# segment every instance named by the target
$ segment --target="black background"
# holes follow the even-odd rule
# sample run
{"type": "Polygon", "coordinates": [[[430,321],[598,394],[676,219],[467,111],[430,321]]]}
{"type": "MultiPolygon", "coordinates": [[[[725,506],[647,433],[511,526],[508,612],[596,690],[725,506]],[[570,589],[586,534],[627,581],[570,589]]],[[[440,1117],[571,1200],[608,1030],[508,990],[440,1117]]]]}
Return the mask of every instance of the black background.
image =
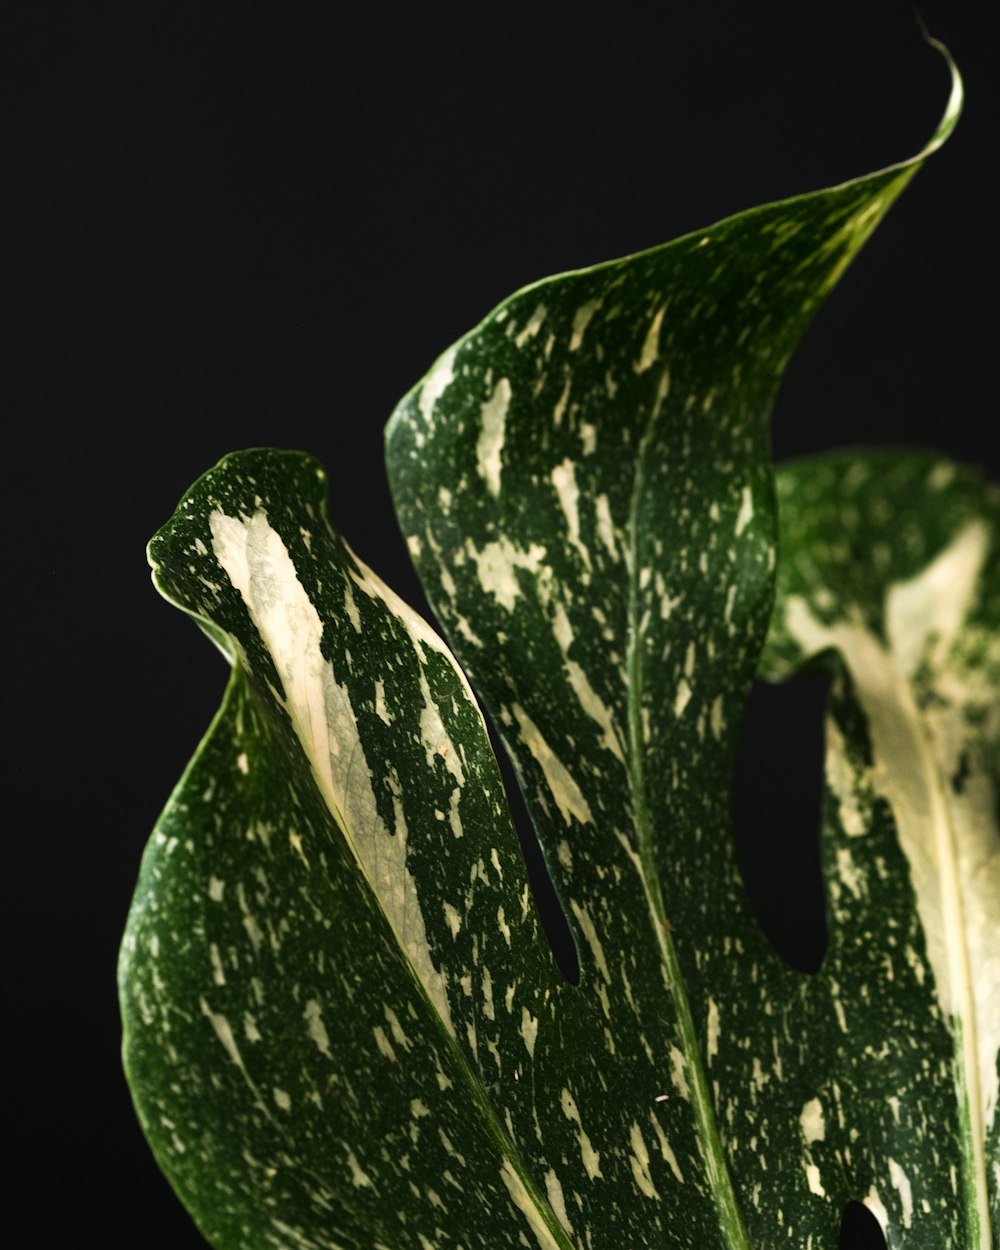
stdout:
{"type": "MultiPolygon", "coordinates": [[[[221,5],[23,6],[7,12],[2,65],[8,323],[4,394],[8,767],[15,788],[8,805],[8,1085],[17,1182],[7,1208],[30,1215],[33,1246],[201,1247],[203,1243],[160,1176],[135,1124],[119,1065],[115,953],[147,833],[219,701],[226,673],[213,647],[149,588],[142,548],[194,478],[230,449],[267,444],[311,450],[329,469],[332,516],[361,555],[412,601],[421,601],[392,517],[381,462],[381,429],[394,404],[444,348],[514,289],[536,278],[656,244],[753,204],[826,185],[911,155],[933,131],[947,96],[947,75],[902,0],[856,0],[850,3],[512,4],[221,5]]],[[[790,366],[775,418],[778,458],[850,442],[927,444],[1000,473],[994,377],[996,21],[982,6],[925,1],[925,20],[952,48],[967,80],[968,108],[954,138],[917,178],[831,300],[790,366]]],[[[766,852],[785,872],[765,907],[796,893],[780,844],[766,852]]],[[[772,921],[793,947],[799,916],[772,921]]]]}

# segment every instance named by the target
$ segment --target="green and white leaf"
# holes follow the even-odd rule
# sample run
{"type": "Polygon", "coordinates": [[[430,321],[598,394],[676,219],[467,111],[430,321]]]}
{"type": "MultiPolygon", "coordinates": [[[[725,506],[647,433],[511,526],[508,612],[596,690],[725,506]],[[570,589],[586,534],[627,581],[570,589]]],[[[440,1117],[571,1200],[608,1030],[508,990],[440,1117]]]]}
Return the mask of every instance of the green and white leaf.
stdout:
{"type": "MultiPolygon", "coordinates": [[[[924,454],[851,452],[785,466],[777,477],[782,547],[775,614],[762,670],[773,679],[817,661],[830,667],[836,680],[827,723],[827,800],[824,812],[824,868],[830,887],[831,946],[820,979],[832,982],[846,1005],[834,1049],[845,1053],[826,1062],[832,1078],[843,1065],[852,1073],[848,1122],[864,1118],[881,1139],[888,1171],[873,1172],[867,1202],[888,1228],[890,1244],[907,1244],[893,1229],[892,1218],[917,1230],[921,1205],[938,1201],[954,1212],[954,1227],[944,1245],[988,1245],[999,1227],[1000,1121],[996,1115],[1000,1009],[1000,487],[985,484],[977,473],[924,454]]],[[[816,1146],[816,1161],[833,1160],[829,1136],[816,1146]]]]}
{"type": "MultiPolygon", "coordinates": [[[[198,482],[150,547],[158,588],[200,623],[234,663],[224,706],[159,823],[144,861],[120,963],[127,1069],[140,1116],[160,1163],[216,1247],[668,1247],[833,1246],[845,1201],[865,1197],[887,1225],[890,1244],[989,1247],[984,1195],[997,1138],[972,1140],[993,1116],[975,1100],[991,1088],[956,1033],[996,1046],[978,999],[939,986],[938,934],[996,981],[976,952],[976,915],[935,927],[905,833],[883,890],[857,856],[896,845],[890,802],[862,801],[882,775],[856,770],[871,710],[862,681],[844,687],[833,709],[857,707],[833,744],[826,852],[831,879],[831,956],[819,977],[801,977],[776,958],[751,917],[729,845],[727,797],[743,702],[765,638],[774,592],[776,516],[765,428],[783,365],[819,303],[958,112],[958,80],[941,130],[920,157],[854,183],[753,211],[639,257],[550,280],[511,298],[447,355],[400,407],[389,429],[388,457],[398,509],[420,572],[459,655],[503,728],[579,950],[580,986],[563,981],[540,930],[485,729],[464,677],[441,642],[328,528],[321,472],[305,456],[261,451],[232,456],[198,482]],[[836,821],[848,783],[865,830],[842,866],[836,821]]],[[[948,615],[947,656],[934,641],[927,655],[980,694],[944,693],[983,734],[960,773],[978,796],[989,783],[996,671],[974,658],[996,645],[994,603],[948,615]]],[[[792,539],[796,595],[817,627],[835,629],[852,598],[803,539],[792,539]]],[[[808,658],[816,636],[789,635],[782,608],[768,663],[776,674],[808,658]]],[[[920,578],[920,553],[871,592],[920,578]]],[[[987,569],[996,516],[983,506],[980,565],[987,569]]],[[[932,560],[946,544],[935,512],[921,550],[932,560]]],[[[802,497],[829,511],[823,467],[802,497]]],[[[804,501],[790,533],[815,524],[804,501]]]]}
{"type": "MultiPolygon", "coordinates": [[[[557,1176],[515,1143],[535,1139],[534,1098],[539,1066],[564,1045],[574,1051],[585,1022],[582,1004],[568,1012],[566,1042],[537,1033],[563,987],[535,918],[493,753],[467,684],[440,640],[329,532],[323,476],[308,457],[263,451],[232,456],[198,482],[150,548],[160,590],[203,623],[236,661],[224,706],[161,821],[145,859],[121,964],[128,1070],[144,1126],[168,1174],[212,1243],[221,1246],[515,1246],[526,1229],[545,1246],[565,1246],[557,1176]]],[[[586,1135],[568,1095],[548,1142],[578,1155],[586,1135]]]]}

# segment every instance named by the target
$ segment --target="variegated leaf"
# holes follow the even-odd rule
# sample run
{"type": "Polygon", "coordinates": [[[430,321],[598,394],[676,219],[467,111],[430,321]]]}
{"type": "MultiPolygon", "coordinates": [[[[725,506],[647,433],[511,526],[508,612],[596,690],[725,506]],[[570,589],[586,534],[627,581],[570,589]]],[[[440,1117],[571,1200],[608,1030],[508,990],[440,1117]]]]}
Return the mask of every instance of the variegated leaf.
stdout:
{"type": "Polygon", "coordinates": [[[166,1171],[212,1243],[221,1247],[514,1246],[525,1233],[545,1247],[565,1246],[581,1211],[567,1211],[554,1161],[570,1152],[595,1173],[611,1169],[592,1144],[570,1093],[539,1109],[540,1068],[569,1071],[580,1040],[591,1028],[587,1003],[568,994],[537,924],[492,750],[467,683],[438,638],[329,531],[323,475],[308,457],[264,451],[233,455],[198,482],[149,549],[160,591],[197,618],[236,662],[223,708],[158,826],[144,863],[122,956],[126,1064],[143,1124],[166,1171]],[[542,1167],[542,1123],[553,1161],[542,1167]],[[556,1000],[567,1000],[553,1029],[556,1000]]]}
{"type": "MultiPolygon", "coordinates": [[[[829,978],[802,978],[777,960],[750,916],[728,844],[726,798],[742,702],[765,634],[773,587],[774,511],[764,427],[782,367],[813,311],[926,154],[846,186],[754,211],[640,257],[550,281],[512,298],[451,352],[399,410],[388,441],[395,492],[416,558],[445,624],[505,729],[580,953],[580,986],[562,980],[540,933],[484,726],[464,679],[441,642],[328,530],[320,472],[305,457],[260,451],[229,458],[199,482],[150,548],[160,590],[200,622],[235,664],[224,707],[162,818],[144,862],[121,964],[126,1063],[140,1115],[161,1164],[217,1247],[540,1247],[834,1245],[842,1204],[874,1182],[892,1221],[907,1213],[885,1149],[884,1121],[847,1123],[857,1104],[850,1068],[839,1103],[826,1084],[839,1055],[845,995],[829,978]]],[[[908,1211],[923,1244],[957,1244],[966,1214],[945,1192],[952,1159],[942,1149],[942,1183],[908,1211]]],[[[925,1057],[942,1038],[931,1013],[907,1024],[925,1057]]],[[[958,112],[957,82],[944,124],[927,151],[942,140],[958,112]]]]}
{"type": "MultiPolygon", "coordinates": [[[[901,1151],[887,1149],[885,1118],[871,1111],[871,1099],[886,1109],[912,1071],[884,1060],[876,1072],[837,1061],[848,1005],[836,977],[803,978],[777,959],[754,924],[730,845],[728,795],[743,703],[770,616],[775,535],[766,426],[781,367],[819,301],[913,169],[912,164],[825,193],[767,207],[638,258],[545,283],[514,296],[447,355],[398,409],[389,433],[389,466],[399,513],[424,585],[459,656],[493,713],[516,765],[581,953],[581,993],[601,994],[612,1038],[594,1068],[615,1060],[625,1031],[644,1039],[629,1080],[637,1126],[650,1105],[671,1148],[671,1160],[649,1151],[650,1189],[677,1215],[670,1245],[833,1245],[843,1205],[877,1192],[895,1230],[912,1226],[928,1244],[985,1246],[962,1202],[957,1150],[940,1149],[938,1184],[914,1212],[891,1182],[901,1151]]],[[[906,1042],[928,1064],[943,1043],[930,1018],[915,1019],[906,1042]]],[[[937,1085],[942,1115],[956,1100],[937,1085]]]]}
{"type": "Polygon", "coordinates": [[[972,472],[928,455],[843,453],[787,466],[777,476],[782,547],[777,603],[762,671],[776,679],[818,659],[834,670],[835,682],[827,726],[827,787],[823,855],[830,892],[830,949],[817,983],[828,985],[838,1010],[838,1027],[825,1042],[825,1079],[816,1096],[828,1127],[812,1145],[817,1177],[844,1166],[861,1144],[850,1128],[861,1123],[883,1159],[880,1166],[867,1165],[865,1201],[884,1224],[890,1246],[928,1243],[924,1218],[934,1207],[951,1214],[937,1245],[988,1247],[997,1236],[1000,1153],[997,1089],[1000,1024],[1000,489],[972,472]]]}

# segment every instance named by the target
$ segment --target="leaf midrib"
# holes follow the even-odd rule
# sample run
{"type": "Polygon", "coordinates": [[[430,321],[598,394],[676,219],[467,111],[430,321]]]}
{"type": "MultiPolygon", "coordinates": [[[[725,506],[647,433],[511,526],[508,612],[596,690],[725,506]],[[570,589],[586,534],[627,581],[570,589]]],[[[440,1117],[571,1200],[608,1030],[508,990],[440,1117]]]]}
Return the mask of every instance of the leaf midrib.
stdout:
{"type": "Polygon", "coordinates": [[[639,861],[639,871],[659,952],[677,1014],[677,1032],[689,1074],[698,1143],[722,1232],[729,1250],[753,1250],[728,1169],[692,1012],[665,907],[662,885],[654,857],[654,833],[645,777],[642,706],[643,686],[643,641],[640,629],[642,616],[641,609],[639,512],[646,486],[647,458],[662,407],[662,399],[657,399],[639,445],[628,518],[629,568],[626,675],[628,730],[628,776],[639,861]]]}

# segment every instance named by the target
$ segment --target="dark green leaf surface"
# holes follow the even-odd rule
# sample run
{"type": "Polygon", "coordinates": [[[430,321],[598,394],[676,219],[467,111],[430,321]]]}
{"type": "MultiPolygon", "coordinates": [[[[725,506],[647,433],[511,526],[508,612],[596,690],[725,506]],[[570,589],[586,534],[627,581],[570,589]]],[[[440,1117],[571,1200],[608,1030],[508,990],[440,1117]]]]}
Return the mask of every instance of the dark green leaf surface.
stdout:
{"type": "MultiPolygon", "coordinates": [[[[864,1197],[886,1222],[894,1245],[988,1247],[986,1224],[974,1238],[965,1129],[952,1022],[928,989],[937,965],[899,962],[889,994],[872,990],[882,894],[853,909],[852,869],[832,854],[831,905],[840,930],[822,976],[803,978],[776,959],[751,916],[729,847],[727,797],[743,699],[763,643],[774,595],[775,511],[765,426],[782,367],[816,307],[925,156],[840,188],[755,210],[653,252],[541,284],[513,297],[456,347],[401,406],[389,430],[389,464],[400,514],[425,585],[508,741],[579,950],[580,986],[562,980],[540,931],[481,716],[444,644],[329,531],[321,476],[312,460],[289,453],[242,452],[203,477],[150,546],[159,589],[197,619],[235,664],[224,707],[158,825],[143,865],[121,961],[126,1065],[141,1119],[164,1169],[215,1246],[410,1248],[835,1246],[842,1204],[864,1197]]],[[[885,902],[919,955],[925,918],[908,895],[900,851],[885,902]]],[[[896,846],[887,806],[873,803],[865,847],[896,846]]],[[[773,652],[788,667],[803,657],[779,631],[773,652]]],[[[957,115],[957,87],[935,146],[957,115]]]]}

